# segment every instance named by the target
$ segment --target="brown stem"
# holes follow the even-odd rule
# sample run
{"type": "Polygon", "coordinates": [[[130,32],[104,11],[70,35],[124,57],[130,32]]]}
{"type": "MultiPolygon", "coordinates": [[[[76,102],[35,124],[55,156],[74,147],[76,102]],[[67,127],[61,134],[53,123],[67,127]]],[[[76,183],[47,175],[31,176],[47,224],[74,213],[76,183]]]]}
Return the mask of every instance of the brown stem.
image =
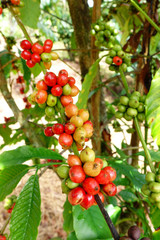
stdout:
{"type": "Polygon", "coordinates": [[[109,216],[108,212],[106,211],[102,202],[98,194],[97,194],[94,196],[99,208],[105,219],[106,223],[107,223],[110,230],[114,239],[117,240],[121,239],[120,238],[120,237],[110,217],[109,216]]]}

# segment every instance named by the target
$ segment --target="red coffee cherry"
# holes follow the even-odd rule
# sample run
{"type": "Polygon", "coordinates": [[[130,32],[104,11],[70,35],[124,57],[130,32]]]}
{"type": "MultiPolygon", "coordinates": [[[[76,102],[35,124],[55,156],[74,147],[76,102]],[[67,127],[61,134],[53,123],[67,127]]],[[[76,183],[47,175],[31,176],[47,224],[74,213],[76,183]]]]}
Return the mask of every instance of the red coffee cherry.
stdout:
{"type": "Polygon", "coordinates": [[[70,146],[71,148],[72,142],[73,144],[73,139],[71,135],[64,133],[62,133],[59,138],[59,143],[63,148],[68,149],[70,146]]]}
{"type": "Polygon", "coordinates": [[[31,56],[31,60],[35,63],[39,63],[41,60],[41,58],[39,54],[35,53],[34,52],[31,56]]]}
{"type": "Polygon", "coordinates": [[[114,63],[118,66],[120,66],[122,63],[123,62],[121,58],[117,56],[116,55],[113,59],[113,63],[114,63]]]}
{"type": "Polygon", "coordinates": [[[56,134],[60,135],[61,134],[64,132],[64,128],[63,124],[57,123],[53,125],[52,128],[53,133],[56,134]]]}
{"type": "Polygon", "coordinates": [[[28,60],[27,59],[26,64],[29,68],[33,68],[34,67],[36,63],[35,64],[32,60],[28,60]]]}
{"type": "Polygon", "coordinates": [[[30,51],[26,50],[23,50],[21,53],[21,58],[23,58],[25,60],[30,60],[32,55],[30,51]]]}
{"type": "Polygon", "coordinates": [[[54,135],[53,130],[52,132],[52,127],[46,127],[44,130],[44,132],[45,136],[50,137],[54,135]]]}
{"type": "Polygon", "coordinates": [[[53,86],[56,85],[57,76],[52,72],[47,72],[45,75],[44,79],[45,83],[49,86],[53,86]]]}
{"type": "Polygon", "coordinates": [[[39,55],[43,53],[43,46],[41,45],[37,42],[33,44],[31,49],[33,53],[35,53],[39,54],[39,55]]]}
{"type": "Polygon", "coordinates": [[[103,191],[109,196],[114,196],[117,192],[117,188],[115,184],[111,182],[105,185],[103,185],[103,191]]]}
{"type": "Polygon", "coordinates": [[[98,194],[99,190],[100,192],[100,187],[97,181],[93,178],[89,177],[90,178],[86,178],[83,182],[82,185],[84,190],[89,194],[94,195],[98,194]]]}
{"type": "Polygon", "coordinates": [[[82,166],[78,165],[74,165],[76,166],[72,166],[69,171],[69,176],[71,180],[72,181],[76,183],[80,183],[83,182],[86,176],[82,166]]]}
{"type": "Polygon", "coordinates": [[[81,203],[85,197],[85,190],[84,192],[83,188],[79,187],[77,187],[73,189],[69,192],[68,196],[68,200],[70,203],[70,204],[74,206],[75,205],[81,204],[81,203]]]}
{"type": "Polygon", "coordinates": [[[63,91],[62,87],[60,85],[56,85],[52,87],[51,91],[52,95],[57,96],[58,96],[58,97],[62,95],[63,91]]]}
{"type": "Polygon", "coordinates": [[[32,46],[32,44],[27,40],[22,40],[20,44],[21,48],[25,50],[30,50],[32,46]]]}

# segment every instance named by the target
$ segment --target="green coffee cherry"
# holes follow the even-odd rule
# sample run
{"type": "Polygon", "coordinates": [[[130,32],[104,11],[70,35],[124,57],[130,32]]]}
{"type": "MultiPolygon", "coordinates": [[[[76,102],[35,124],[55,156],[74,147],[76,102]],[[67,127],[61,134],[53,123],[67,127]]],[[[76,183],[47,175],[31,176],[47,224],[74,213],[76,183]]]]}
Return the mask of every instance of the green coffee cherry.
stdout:
{"type": "Polygon", "coordinates": [[[151,199],[156,202],[160,202],[160,193],[152,193],[151,195],[151,199]]]}
{"type": "Polygon", "coordinates": [[[120,103],[123,105],[127,106],[129,103],[129,98],[125,96],[121,96],[120,99],[120,103]]]}
{"type": "Polygon", "coordinates": [[[140,92],[136,91],[135,91],[131,94],[134,95],[135,95],[139,97],[141,96],[140,92]]]}
{"type": "Polygon", "coordinates": [[[106,57],[105,62],[108,64],[112,64],[113,60],[112,58],[108,57],[106,57]]]}
{"type": "Polygon", "coordinates": [[[138,113],[137,117],[140,122],[143,122],[145,119],[145,114],[143,113],[138,113]]]}
{"type": "Polygon", "coordinates": [[[154,182],[155,180],[155,174],[151,172],[148,172],[145,177],[146,182],[151,183],[149,182],[154,182]]]}
{"type": "Polygon", "coordinates": [[[76,183],[70,180],[72,179],[68,178],[66,181],[66,186],[71,189],[73,189],[79,186],[79,183],[76,183]]]}
{"type": "Polygon", "coordinates": [[[122,63],[121,67],[124,73],[125,72],[127,71],[127,64],[126,63],[122,63]]]}
{"type": "Polygon", "coordinates": [[[125,52],[121,50],[117,52],[117,56],[121,57],[119,58],[124,58],[125,54],[125,52]]]}
{"type": "Polygon", "coordinates": [[[39,107],[43,109],[46,107],[46,103],[42,103],[44,104],[38,104],[39,107]]]}
{"type": "Polygon", "coordinates": [[[151,182],[149,185],[150,192],[151,191],[155,193],[160,193],[160,183],[158,182],[151,182]]]}
{"type": "Polygon", "coordinates": [[[159,174],[157,175],[156,176],[156,181],[160,183],[160,174],[159,174]]]}
{"type": "Polygon", "coordinates": [[[118,111],[124,113],[126,111],[126,107],[123,105],[119,104],[118,107],[118,111]]]}
{"type": "Polygon", "coordinates": [[[115,113],[115,117],[119,119],[121,119],[123,117],[123,113],[118,111],[115,113]]]}
{"type": "Polygon", "coordinates": [[[57,97],[52,95],[53,94],[49,94],[47,100],[47,105],[51,107],[55,106],[57,102],[57,97]]]}
{"type": "Polygon", "coordinates": [[[70,170],[69,166],[63,165],[59,166],[56,170],[56,171],[59,177],[64,178],[68,178],[69,174],[69,168],[70,170]]]}
{"type": "Polygon", "coordinates": [[[145,184],[143,185],[141,190],[143,194],[149,196],[151,192],[149,188],[148,184],[145,184]]]}
{"type": "Polygon", "coordinates": [[[127,114],[132,117],[136,117],[137,115],[137,110],[133,108],[128,108],[127,110],[127,114]]]}
{"type": "Polygon", "coordinates": [[[130,99],[129,102],[129,106],[132,108],[138,108],[139,104],[139,101],[138,101],[134,99],[130,99]]]}
{"type": "Polygon", "coordinates": [[[66,186],[66,180],[64,179],[61,183],[62,193],[68,194],[70,192],[70,188],[66,186]]]}
{"type": "Polygon", "coordinates": [[[137,107],[138,112],[144,112],[144,108],[145,110],[144,105],[144,104],[140,102],[138,108],[137,107]]]}
{"type": "Polygon", "coordinates": [[[121,46],[117,44],[115,46],[114,44],[113,50],[117,52],[121,50],[122,50],[121,46]]]}
{"type": "Polygon", "coordinates": [[[55,115],[55,109],[52,107],[47,106],[45,109],[45,114],[49,117],[54,117],[55,115]]]}
{"type": "Polygon", "coordinates": [[[139,102],[145,103],[146,97],[144,94],[142,97],[141,95],[139,100],[141,101],[139,102]]]}
{"type": "Polygon", "coordinates": [[[112,49],[112,50],[109,51],[109,56],[112,57],[116,56],[116,51],[112,49]]]}
{"type": "Polygon", "coordinates": [[[104,33],[104,34],[106,37],[110,37],[111,36],[111,32],[109,30],[105,30],[104,33]]]}
{"type": "Polygon", "coordinates": [[[127,121],[131,121],[132,120],[132,116],[131,116],[126,113],[125,112],[124,117],[127,121]]]}

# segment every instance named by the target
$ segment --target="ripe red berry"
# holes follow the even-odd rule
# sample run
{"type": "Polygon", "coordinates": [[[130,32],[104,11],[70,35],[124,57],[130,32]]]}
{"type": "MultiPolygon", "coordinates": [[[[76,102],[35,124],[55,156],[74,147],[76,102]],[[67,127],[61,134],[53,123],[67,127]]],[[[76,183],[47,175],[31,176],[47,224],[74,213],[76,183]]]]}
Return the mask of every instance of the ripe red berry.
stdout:
{"type": "Polygon", "coordinates": [[[19,84],[24,83],[24,80],[23,76],[19,76],[16,80],[16,83],[18,84],[21,83],[19,84]]]}
{"type": "Polygon", "coordinates": [[[48,53],[50,53],[52,49],[52,47],[48,45],[44,45],[43,48],[43,52],[48,53]]]}
{"type": "Polygon", "coordinates": [[[45,75],[44,79],[45,83],[49,86],[53,86],[56,85],[57,76],[52,72],[47,72],[45,75]]]}
{"type": "Polygon", "coordinates": [[[69,192],[68,197],[68,201],[69,201],[71,205],[76,205],[81,204],[81,203],[85,197],[85,190],[84,192],[83,188],[79,187],[77,187],[73,189],[69,192]]]}
{"type": "Polygon", "coordinates": [[[123,62],[121,58],[117,56],[116,55],[113,59],[113,63],[114,63],[118,66],[120,66],[122,63],[123,62]]]}
{"type": "Polygon", "coordinates": [[[89,120],[88,120],[83,123],[85,124],[90,124],[93,128],[93,123],[89,120]]]}
{"type": "Polygon", "coordinates": [[[67,84],[68,82],[68,76],[65,74],[60,74],[57,79],[57,83],[61,86],[63,86],[67,84]]]}
{"type": "Polygon", "coordinates": [[[0,7],[0,16],[3,12],[3,9],[4,8],[0,7]]]}
{"type": "Polygon", "coordinates": [[[36,94],[35,99],[37,103],[42,104],[46,102],[47,100],[47,95],[48,97],[47,91],[43,90],[39,90],[36,94]]]}
{"type": "Polygon", "coordinates": [[[39,54],[39,55],[43,53],[43,46],[41,45],[37,42],[33,44],[31,49],[33,53],[35,53],[39,54]]]}
{"type": "Polygon", "coordinates": [[[21,48],[25,50],[30,50],[32,46],[32,44],[27,40],[22,40],[20,44],[21,48]]]}
{"type": "Polygon", "coordinates": [[[66,107],[68,104],[73,103],[73,98],[72,97],[68,95],[69,96],[62,96],[60,99],[61,102],[64,107],[66,107]]]}
{"type": "Polygon", "coordinates": [[[71,135],[64,133],[62,133],[59,138],[59,143],[62,147],[67,149],[67,148],[71,147],[72,143],[73,143],[73,139],[71,135]]]}
{"type": "Polygon", "coordinates": [[[47,84],[43,81],[45,80],[39,80],[36,85],[36,88],[39,90],[47,90],[48,89],[47,84]]]}
{"type": "Polygon", "coordinates": [[[26,50],[23,50],[21,53],[21,57],[25,60],[30,60],[32,55],[30,51],[26,50]]]}
{"type": "Polygon", "coordinates": [[[103,191],[109,196],[114,196],[117,192],[117,188],[115,184],[111,182],[105,185],[103,185],[103,191]]]}
{"type": "Polygon", "coordinates": [[[11,3],[14,5],[19,5],[20,4],[20,0],[11,0],[11,3]]]}
{"type": "Polygon", "coordinates": [[[83,166],[77,165],[73,166],[72,166],[69,171],[69,176],[71,180],[72,181],[76,183],[79,183],[83,182],[86,176],[84,171],[82,167],[83,166]]]}
{"type": "Polygon", "coordinates": [[[68,84],[72,87],[73,87],[76,81],[75,80],[73,77],[68,77],[68,84]]]}
{"type": "Polygon", "coordinates": [[[44,47],[46,45],[51,47],[51,49],[53,45],[53,41],[50,39],[46,39],[44,43],[44,47]]]}
{"type": "Polygon", "coordinates": [[[52,87],[51,91],[52,95],[57,96],[58,96],[58,97],[62,95],[63,91],[62,87],[60,85],[56,85],[52,87]]]}
{"type": "Polygon", "coordinates": [[[26,109],[30,109],[31,107],[31,105],[28,101],[27,104],[25,106],[26,109]]]}
{"type": "Polygon", "coordinates": [[[64,132],[64,128],[63,124],[57,123],[53,125],[52,128],[53,133],[56,134],[60,135],[61,134],[64,132]]]}
{"type": "Polygon", "coordinates": [[[24,94],[24,87],[21,87],[20,90],[20,94],[24,94]]]}
{"type": "Polygon", "coordinates": [[[34,52],[31,56],[31,60],[35,63],[39,63],[41,60],[41,58],[39,54],[35,53],[34,52]]]}
{"type": "Polygon", "coordinates": [[[68,134],[73,134],[74,133],[76,128],[74,124],[69,122],[65,124],[64,131],[68,134]]]}
{"type": "Polygon", "coordinates": [[[31,60],[27,60],[26,63],[26,65],[30,68],[34,67],[36,63],[35,63],[31,60]]]}
{"type": "Polygon", "coordinates": [[[6,237],[2,235],[0,235],[0,240],[6,240],[6,237]]]}
{"type": "Polygon", "coordinates": [[[116,170],[113,168],[109,166],[108,166],[103,169],[103,170],[110,175],[110,180],[111,182],[115,180],[116,178],[116,170]]]}
{"type": "Polygon", "coordinates": [[[12,207],[7,210],[8,213],[12,213],[12,211],[15,205],[15,203],[13,203],[12,207]]]}
{"type": "Polygon", "coordinates": [[[86,194],[83,200],[80,205],[84,208],[87,209],[93,205],[95,200],[93,195],[87,194],[86,194]]]}
{"type": "Polygon", "coordinates": [[[100,187],[97,181],[93,178],[89,177],[90,178],[86,178],[83,182],[82,185],[84,190],[89,194],[94,195],[98,194],[99,190],[100,192],[100,187]]]}
{"type": "Polygon", "coordinates": [[[102,169],[98,176],[95,177],[96,181],[100,184],[106,184],[110,182],[110,175],[102,169]]]}
{"type": "Polygon", "coordinates": [[[68,76],[68,72],[64,69],[62,69],[61,71],[60,69],[58,76],[62,75],[60,74],[66,74],[64,75],[68,76]]]}
{"type": "Polygon", "coordinates": [[[26,103],[28,101],[27,97],[23,97],[23,101],[26,103]]]}
{"type": "Polygon", "coordinates": [[[52,127],[46,127],[44,130],[44,132],[45,136],[50,137],[54,135],[53,130],[52,132],[52,127]]]}

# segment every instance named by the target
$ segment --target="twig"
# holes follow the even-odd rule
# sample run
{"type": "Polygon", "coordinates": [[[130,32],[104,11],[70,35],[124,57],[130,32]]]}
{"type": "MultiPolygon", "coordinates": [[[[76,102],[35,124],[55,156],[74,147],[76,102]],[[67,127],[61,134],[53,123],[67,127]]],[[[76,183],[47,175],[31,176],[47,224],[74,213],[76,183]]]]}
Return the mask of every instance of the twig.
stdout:
{"type": "Polygon", "coordinates": [[[1,230],[0,229],[0,234],[3,234],[7,226],[8,225],[11,218],[11,214],[10,214],[3,226],[1,230]]]}
{"type": "Polygon", "coordinates": [[[107,223],[110,230],[114,239],[117,240],[121,239],[120,238],[120,237],[110,217],[109,216],[109,215],[105,209],[103,204],[98,194],[97,194],[94,196],[100,210],[103,215],[106,222],[107,223]]]}

